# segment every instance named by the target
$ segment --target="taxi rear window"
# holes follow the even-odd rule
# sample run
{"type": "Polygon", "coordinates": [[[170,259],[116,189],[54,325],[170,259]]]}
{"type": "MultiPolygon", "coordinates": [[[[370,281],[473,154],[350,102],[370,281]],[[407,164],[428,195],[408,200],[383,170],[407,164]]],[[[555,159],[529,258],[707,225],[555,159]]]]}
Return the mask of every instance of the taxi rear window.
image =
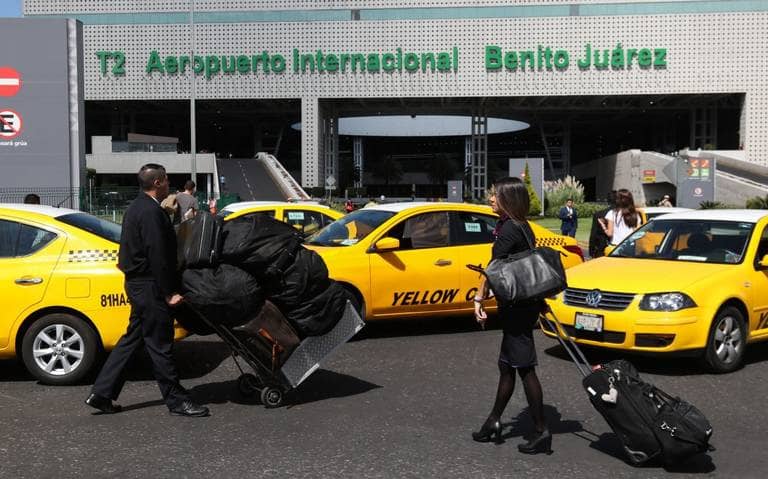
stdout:
{"type": "Polygon", "coordinates": [[[86,213],[73,213],[56,217],[58,221],[91,233],[102,238],[119,244],[121,232],[121,225],[97,217],[86,213]]]}

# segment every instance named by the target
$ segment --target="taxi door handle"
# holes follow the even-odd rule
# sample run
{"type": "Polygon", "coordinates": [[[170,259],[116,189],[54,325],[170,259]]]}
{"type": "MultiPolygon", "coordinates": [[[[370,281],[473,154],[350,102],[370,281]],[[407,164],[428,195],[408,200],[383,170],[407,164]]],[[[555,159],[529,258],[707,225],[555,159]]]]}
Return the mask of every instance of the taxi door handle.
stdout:
{"type": "Polygon", "coordinates": [[[433,263],[435,264],[433,265],[440,266],[447,266],[452,264],[452,261],[444,259],[439,259],[433,263]]]}
{"type": "Polygon", "coordinates": [[[39,277],[23,277],[15,280],[15,283],[19,285],[35,285],[43,283],[43,279],[39,277]]]}

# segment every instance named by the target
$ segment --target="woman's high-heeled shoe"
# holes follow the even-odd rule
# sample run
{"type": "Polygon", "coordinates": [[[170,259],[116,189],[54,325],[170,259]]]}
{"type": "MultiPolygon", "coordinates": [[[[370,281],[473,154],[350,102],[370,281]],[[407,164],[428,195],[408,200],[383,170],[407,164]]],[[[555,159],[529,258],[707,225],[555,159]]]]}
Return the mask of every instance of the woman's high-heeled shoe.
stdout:
{"type": "Polygon", "coordinates": [[[518,449],[521,453],[530,454],[546,453],[551,454],[551,450],[552,436],[548,429],[545,430],[533,437],[526,443],[518,445],[518,449]]]}
{"type": "Polygon", "coordinates": [[[500,421],[496,420],[498,421],[492,422],[486,421],[480,429],[479,431],[472,433],[472,437],[474,441],[481,442],[488,442],[492,441],[495,435],[495,441],[497,444],[502,442],[501,434],[502,428],[500,421]]]}

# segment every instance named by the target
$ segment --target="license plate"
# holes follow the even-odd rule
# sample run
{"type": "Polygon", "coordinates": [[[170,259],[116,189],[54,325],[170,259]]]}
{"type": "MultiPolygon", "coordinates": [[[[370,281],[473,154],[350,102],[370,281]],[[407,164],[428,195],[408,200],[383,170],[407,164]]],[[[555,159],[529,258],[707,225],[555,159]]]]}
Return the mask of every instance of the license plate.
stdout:
{"type": "Polygon", "coordinates": [[[595,332],[603,332],[603,322],[604,318],[603,315],[588,313],[583,313],[577,312],[575,315],[575,321],[574,326],[576,330],[590,331],[595,332]]]}

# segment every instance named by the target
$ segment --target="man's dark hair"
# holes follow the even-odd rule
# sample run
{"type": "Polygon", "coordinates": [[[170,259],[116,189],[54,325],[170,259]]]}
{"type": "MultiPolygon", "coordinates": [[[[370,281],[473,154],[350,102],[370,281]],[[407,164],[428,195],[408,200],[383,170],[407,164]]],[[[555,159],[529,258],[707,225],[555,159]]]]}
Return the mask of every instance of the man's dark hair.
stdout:
{"type": "Polygon", "coordinates": [[[140,188],[144,191],[148,191],[154,189],[154,182],[165,178],[166,174],[166,170],[162,165],[151,163],[142,166],[138,174],[138,180],[140,188]]]}
{"type": "Polygon", "coordinates": [[[36,194],[32,193],[28,193],[24,198],[24,204],[40,204],[40,197],[36,194]]]}
{"type": "Polygon", "coordinates": [[[524,183],[520,178],[512,177],[506,177],[494,182],[492,192],[496,197],[496,201],[501,211],[511,218],[520,221],[525,221],[530,208],[530,198],[526,187],[524,183]]]}
{"type": "Polygon", "coordinates": [[[195,182],[191,180],[187,180],[184,185],[184,189],[187,190],[193,190],[196,186],[195,182]]]}

